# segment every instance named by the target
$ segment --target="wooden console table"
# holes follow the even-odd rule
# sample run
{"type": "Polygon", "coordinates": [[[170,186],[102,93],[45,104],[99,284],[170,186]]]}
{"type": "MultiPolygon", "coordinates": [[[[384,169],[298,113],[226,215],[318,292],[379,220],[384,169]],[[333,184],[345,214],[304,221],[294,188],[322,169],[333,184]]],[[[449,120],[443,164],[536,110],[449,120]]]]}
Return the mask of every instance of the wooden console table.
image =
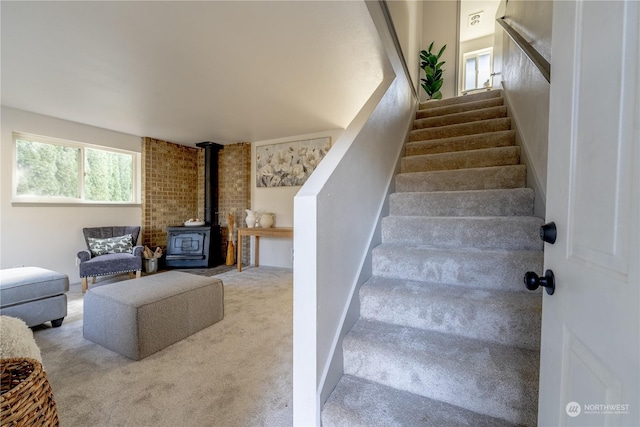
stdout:
{"type": "Polygon", "coordinates": [[[255,236],[255,246],[254,251],[255,267],[259,267],[259,237],[293,237],[293,227],[279,227],[267,228],[255,227],[253,228],[237,228],[238,235],[237,250],[237,266],[238,272],[242,272],[242,240],[243,236],[255,236]]]}

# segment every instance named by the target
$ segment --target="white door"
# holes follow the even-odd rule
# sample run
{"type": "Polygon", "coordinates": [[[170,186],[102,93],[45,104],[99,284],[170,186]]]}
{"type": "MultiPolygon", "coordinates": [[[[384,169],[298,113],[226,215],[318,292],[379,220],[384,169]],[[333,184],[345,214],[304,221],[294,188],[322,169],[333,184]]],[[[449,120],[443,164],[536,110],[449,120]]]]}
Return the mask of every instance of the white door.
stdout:
{"type": "Polygon", "coordinates": [[[544,294],[541,354],[541,372],[538,422],[540,426],[640,426],[640,332],[639,223],[640,164],[639,5],[638,0],[614,1],[554,2],[547,202],[546,220],[557,223],[558,237],[556,243],[545,245],[545,269],[554,270],[557,288],[554,295],[544,294]]]}

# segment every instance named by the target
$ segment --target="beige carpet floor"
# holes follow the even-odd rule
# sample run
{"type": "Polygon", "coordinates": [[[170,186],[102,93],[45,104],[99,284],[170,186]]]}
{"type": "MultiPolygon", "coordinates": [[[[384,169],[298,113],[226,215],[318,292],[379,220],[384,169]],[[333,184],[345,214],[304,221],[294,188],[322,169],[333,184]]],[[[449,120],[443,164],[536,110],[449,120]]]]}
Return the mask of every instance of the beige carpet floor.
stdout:
{"type": "MultiPolygon", "coordinates": [[[[223,280],[225,296],[225,315],[223,320],[167,348],[140,361],[133,361],[84,339],[82,335],[83,301],[80,285],[72,285],[68,297],[68,316],[60,328],[34,327],[34,336],[41,349],[44,365],[53,389],[62,427],[113,426],[291,426],[292,420],[292,270],[262,267],[243,269],[242,274],[234,270],[215,275],[223,280]]],[[[127,279],[127,274],[97,281],[96,286],[127,279]]]]}

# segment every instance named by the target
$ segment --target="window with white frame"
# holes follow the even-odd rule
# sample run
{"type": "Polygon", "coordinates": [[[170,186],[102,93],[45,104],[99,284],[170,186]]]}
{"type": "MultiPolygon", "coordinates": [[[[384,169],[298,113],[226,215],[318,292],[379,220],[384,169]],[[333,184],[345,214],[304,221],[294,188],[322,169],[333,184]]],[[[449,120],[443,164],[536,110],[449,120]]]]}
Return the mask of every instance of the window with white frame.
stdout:
{"type": "Polygon", "coordinates": [[[492,86],[491,80],[492,66],[492,47],[480,50],[466,53],[463,56],[464,65],[463,70],[464,75],[463,80],[464,83],[463,92],[479,89],[488,88],[492,86]]]}
{"type": "Polygon", "coordinates": [[[139,203],[139,153],[46,137],[13,132],[14,148],[13,202],[64,203],[101,203],[116,204],[139,203]]]}

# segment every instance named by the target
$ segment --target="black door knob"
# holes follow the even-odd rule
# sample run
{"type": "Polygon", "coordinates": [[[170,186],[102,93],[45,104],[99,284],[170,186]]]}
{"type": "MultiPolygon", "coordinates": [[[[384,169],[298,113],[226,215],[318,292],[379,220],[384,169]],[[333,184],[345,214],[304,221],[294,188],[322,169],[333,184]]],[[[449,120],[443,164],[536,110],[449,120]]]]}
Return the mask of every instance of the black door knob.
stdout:
{"type": "Polygon", "coordinates": [[[553,295],[555,290],[555,277],[552,270],[546,270],[544,277],[540,277],[534,272],[528,271],[524,276],[524,283],[527,289],[532,290],[536,290],[540,286],[546,288],[547,295],[553,295]]]}
{"type": "Polygon", "coordinates": [[[545,224],[540,227],[540,237],[543,241],[551,244],[555,243],[557,235],[557,231],[556,226],[554,222],[549,223],[545,224]]]}

